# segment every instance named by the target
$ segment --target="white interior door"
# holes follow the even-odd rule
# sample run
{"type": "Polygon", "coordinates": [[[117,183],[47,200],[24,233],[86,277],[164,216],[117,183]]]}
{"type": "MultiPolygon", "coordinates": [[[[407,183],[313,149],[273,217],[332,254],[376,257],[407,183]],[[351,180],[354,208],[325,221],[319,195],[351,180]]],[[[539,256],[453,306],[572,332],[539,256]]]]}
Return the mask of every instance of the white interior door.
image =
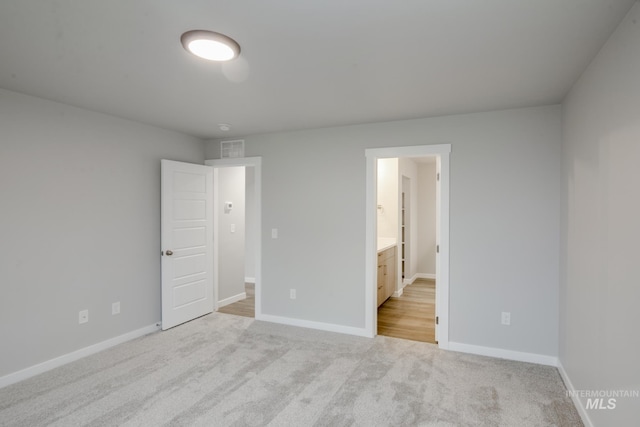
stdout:
{"type": "Polygon", "coordinates": [[[162,280],[162,330],[167,329],[209,313],[214,310],[213,263],[213,168],[209,166],[161,160],[161,210],[162,280]]]}

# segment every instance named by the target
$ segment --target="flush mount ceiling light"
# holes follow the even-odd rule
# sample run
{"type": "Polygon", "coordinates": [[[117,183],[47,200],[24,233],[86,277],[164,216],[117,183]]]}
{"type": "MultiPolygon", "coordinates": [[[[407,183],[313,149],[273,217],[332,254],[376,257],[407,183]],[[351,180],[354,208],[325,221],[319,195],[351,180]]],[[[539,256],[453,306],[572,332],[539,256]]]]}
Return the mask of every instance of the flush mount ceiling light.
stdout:
{"type": "Polygon", "coordinates": [[[236,58],[240,53],[240,47],[238,43],[229,37],[219,33],[203,30],[193,30],[184,33],[181,37],[181,41],[184,48],[191,53],[202,58],[213,61],[227,61],[236,58]]]}

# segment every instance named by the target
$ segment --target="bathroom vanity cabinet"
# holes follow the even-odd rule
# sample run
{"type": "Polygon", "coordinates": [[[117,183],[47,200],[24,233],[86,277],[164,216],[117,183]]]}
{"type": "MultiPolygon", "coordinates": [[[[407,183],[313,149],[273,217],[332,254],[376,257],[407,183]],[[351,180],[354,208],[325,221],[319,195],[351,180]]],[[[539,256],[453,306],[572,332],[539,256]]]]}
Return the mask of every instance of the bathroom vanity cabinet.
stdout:
{"type": "Polygon", "coordinates": [[[396,291],[397,277],[397,246],[394,246],[378,251],[377,286],[377,302],[379,306],[391,296],[396,291]]]}

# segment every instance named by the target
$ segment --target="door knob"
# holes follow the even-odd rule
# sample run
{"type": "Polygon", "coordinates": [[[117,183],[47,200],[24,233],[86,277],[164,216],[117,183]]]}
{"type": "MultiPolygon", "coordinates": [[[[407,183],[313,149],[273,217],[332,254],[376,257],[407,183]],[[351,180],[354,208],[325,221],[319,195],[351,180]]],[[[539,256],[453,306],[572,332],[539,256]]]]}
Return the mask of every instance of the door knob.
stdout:
{"type": "Polygon", "coordinates": [[[169,256],[173,255],[173,251],[169,250],[168,250],[165,252],[167,256],[169,256]]]}

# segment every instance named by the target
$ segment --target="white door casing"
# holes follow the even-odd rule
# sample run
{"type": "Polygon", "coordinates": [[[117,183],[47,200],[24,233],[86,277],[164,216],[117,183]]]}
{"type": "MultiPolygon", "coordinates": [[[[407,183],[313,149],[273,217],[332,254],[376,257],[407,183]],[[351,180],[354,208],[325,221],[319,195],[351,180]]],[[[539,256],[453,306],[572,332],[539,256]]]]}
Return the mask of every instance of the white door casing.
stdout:
{"type": "MultiPolygon", "coordinates": [[[[445,320],[440,307],[444,304],[448,304],[448,294],[445,301],[442,289],[443,287],[439,285],[442,280],[442,267],[441,262],[440,249],[442,238],[441,222],[442,208],[442,193],[441,182],[442,156],[437,156],[436,161],[436,228],[435,232],[436,236],[436,259],[435,263],[436,267],[435,308],[435,326],[434,324],[435,337],[436,343],[442,341],[441,334],[441,329],[438,323],[439,318],[445,320]]],[[[447,207],[448,205],[448,198],[447,200],[447,207]]]]}
{"type": "Polygon", "coordinates": [[[436,259],[436,314],[439,318],[439,323],[436,327],[436,334],[439,347],[443,349],[449,349],[449,160],[451,149],[451,144],[377,148],[365,150],[366,162],[366,201],[365,226],[366,230],[365,255],[365,263],[366,267],[365,280],[367,285],[365,289],[365,329],[371,337],[377,335],[377,304],[375,291],[377,270],[377,208],[376,194],[377,178],[377,160],[383,158],[417,157],[436,156],[440,178],[437,187],[437,242],[439,249],[436,259]]]}
{"type": "Polygon", "coordinates": [[[161,160],[161,257],[162,279],[161,291],[162,303],[162,330],[167,329],[212,312],[214,308],[213,265],[213,169],[209,166],[161,160]]]}

